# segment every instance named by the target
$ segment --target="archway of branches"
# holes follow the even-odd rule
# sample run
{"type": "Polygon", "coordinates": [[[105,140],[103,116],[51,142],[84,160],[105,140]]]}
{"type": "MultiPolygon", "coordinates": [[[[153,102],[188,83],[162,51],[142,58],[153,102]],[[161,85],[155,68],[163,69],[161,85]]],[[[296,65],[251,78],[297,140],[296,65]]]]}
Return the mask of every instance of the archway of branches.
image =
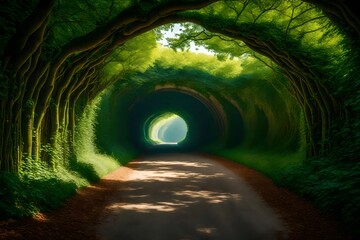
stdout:
{"type": "MultiPolygon", "coordinates": [[[[342,102],[337,99],[334,90],[327,84],[334,78],[333,74],[318,68],[331,65],[334,58],[343,56],[341,52],[326,52],[319,50],[316,55],[306,51],[303,43],[315,38],[314,31],[318,34],[318,39],[327,42],[328,46],[340,44],[338,40],[327,38],[327,33],[331,31],[331,22],[315,6],[306,4],[302,1],[246,2],[206,0],[190,2],[184,1],[147,4],[130,4],[111,6],[111,21],[101,20],[98,28],[90,24],[83,28],[83,34],[74,34],[55,17],[68,14],[54,1],[43,1],[37,3],[18,29],[5,46],[2,65],[10,85],[3,90],[2,113],[1,169],[17,170],[24,155],[32,156],[36,159],[41,157],[40,147],[45,144],[55,144],[55,136],[66,131],[71,139],[75,130],[75,107],[80,102],[89,103],[104,89],[118,78],[113,76],[107,80],[99,80],[101,71],[115,49],[132,39],[150,30],[168,23],[190,22],[198,24],[203,27],[202,32],[192,38],[208,36],[209,32],[234,40],[239,40],[255,52],[265,56],[279,67],[287,80],[287,88],[298,102],[304,113],[307,128],[308,152],[310,156],[326,154],[332,146],[333,140],[331,130],[339,119],[344,119],[347,115],[342,102]],[[280,14],[279,22],[274,21],[276,14],[280,14]],[[191,10],[204,9],[199,11],[191,10]]],[[[336,23],[343,24],[351,22],[348,32],[353,33],[358,29],[355,22],[337,13],[344,9],[352,11],[339,3],[329,7],[319,3],[336,23]],[[339,10],[334,13],[331,9],[339,10]]],[[[42,160],[51,161],[44,151],[42,160]]],[[[351,34],[353,40],[351,44],[356,44],[356,34],[351,34]]],[[[356,15],[349,15],[356,19],[356,15]]],[[[73,5],[74,9],[80,6],[73,5]]],[[[192,32],[190,27],[187,32],[192,32]]]]}
{"type": "MultiPolygon", "coordinates": [[[[325,199],[330,201],[334,211],[347,212],[336,203],[327,187],[326,179],[337,182],[339,197],[350,206],[356,206],[350,201],[358,199],[355,191],[348,191],[348,187],[357,184],[347,182],[359,176],[352,170],[360,168],[357,161],[360,142],[359,103],[360,84],[359,75],[360,23],[358,8],[353,2],[340,0],[329,1],[317,0],[286,0],[236,1],[230,0],[126,1],[76,1],[50,0],[12,1],[1,1],[0,82],[0,170],[20,174],[23,168],[32,162],[41,162],[52,169],[78,164],[76,149],[83,146],[81,131],[85,132],[84,121],[88,123],[89,149],[101,148],[110,153],[117,152],[116,148],[147,150],[140,140],[138,132],[152,115],[173,110],[189,122],[193,121],[200,131],[213,136],[206,139],[191,141],[199,149],[215,152],[220,149],[262,147],[257,149],[273,149],[295,151],[301,147],[305,148],[307,159],[293,176],[294,186],[321,202],[325,199]],[[212,131],[202,130],[201,116],[179,104],[170,106],[155,101],[153,112],[141,111],[139,105],[148,108],[146,101],[161,95],[160,89],[171,89],[173,96],[187,96],[196,105],[202,106],[204,116],[209,116],[212,131]],[[181,31],[166,40],[169,47],[177,52],[171,52],[158,44],[166,38],[163,32],[175,30],[174,24],[181,24],[181,31]],[[195,47],[208,49],[212,57],[191,55],[185,51],[195,47]],[[341,177],[342,173],[354,176],[350,180],[341,177]],[[96,111],[99,106],[98,116],[87,117],[96,111]],[[95,125],[99,138],[94,140],[95,125]],[[128,127],[132,125],[133,133],[128,133],[128,127]],[[117,127],[116,135],[110,131],[117,127]],[[345,198],[350,193],[355,196],[345,198]],[[133,118],[142,120],[132,122],[133,118]],[[307,189],[303,186],[314,186],[307,189]]],[[[355,210],[343,217],[354,223],[355,210]]]]}

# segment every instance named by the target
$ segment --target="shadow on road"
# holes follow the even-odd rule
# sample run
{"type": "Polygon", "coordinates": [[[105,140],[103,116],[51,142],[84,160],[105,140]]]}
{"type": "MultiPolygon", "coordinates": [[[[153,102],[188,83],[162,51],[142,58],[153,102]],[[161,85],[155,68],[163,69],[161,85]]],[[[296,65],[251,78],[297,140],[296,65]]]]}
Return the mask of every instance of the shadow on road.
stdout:
{"type": "Polygon", "coordinates": [[[275,214],[243,180],[220,164],[207,158],[199,156],[172,154],[155,156],[134,161],[126,166],[132,170],[124,184],[110,200],[104,213],[97,231],[100,239],[107,239],[146,240],[214,239],[230,240],[234,239],[285,239],[286,232],[280,221],[275,214]]]}

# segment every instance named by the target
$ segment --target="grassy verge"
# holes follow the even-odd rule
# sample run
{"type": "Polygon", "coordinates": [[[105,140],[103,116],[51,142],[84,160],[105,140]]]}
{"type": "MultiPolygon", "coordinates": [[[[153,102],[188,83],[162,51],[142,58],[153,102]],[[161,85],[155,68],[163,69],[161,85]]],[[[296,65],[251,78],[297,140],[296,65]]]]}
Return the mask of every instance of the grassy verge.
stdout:
{"type": "Polygon", "coordinates": [[[80,160],[71,164],[67,167],[63,166],[59,166],[52,168],[45,164],[39,161],[29,161],[24,165],[20,174],[5,172],[0,172],[0,219],[14,218],[26,216],[30,216],[39,212],[49,211],[59,207],[80,188],[85,187],[97,180],[106,174],[114,170],[120,166],[119,161],[111,157],[99,154],[92,155],[82,156],[91,161],[86,161],[80,160]]]}
{"type": "Polygon", "coordinates": [[[360,226],[360,162],[356,164],[353,163],[339,162],[330,158],[322,158],[306,159],[303,153],[299,152],[288,154],[281,154],[234,149],[232,150],[223,150],[215,154],[249,167],[258,171],[272,179],[274,183],[280,186],[285,187],[313,203],[319,210],[332,215],[341,221],[351,234],[360,239],[360,229],[357,227],[360,226]]]}
{"type": "Polygon", "coordinates": [[[96,123],[98,102],[94,101],[93,105],[87,107],[80,118],[75,139],[75,147],[71,148],[66,136],[58,139],[55,146],[45,148],[50,152],[52,157],[52,164],[50,165],[40,160],[37,161],[29,159],[24,162],[21,170],[18,174],[7,172],[0,172],[0,219],[17,218],[17,217],[30,216],[39,212],[49,211],[58,208],[80,188],[88,186],[89,184],[98,180],[105,175],[116,169],[130,160],[135,156],[135,153],[123,148],[119,148],[117,152],[117,156],[111,156],[100,153],[95,146],[95,135],[94,128],[96,123]],[[74,149],[72,152],[68,149],[74,149]]]}
{"type": "Polygon", "coordinates": [[[279,184],[283,181],[284,176],[286,176],[291,173],[302,165],[304,158],[304,153],[300,152],[291,153],[285,154],[272,153],[268,153],[238,149],[232,149],[228,150],[223,150],[215,154],[234,161],[249,167],[258,171],[272,179],[275,182],[279,184]]]}

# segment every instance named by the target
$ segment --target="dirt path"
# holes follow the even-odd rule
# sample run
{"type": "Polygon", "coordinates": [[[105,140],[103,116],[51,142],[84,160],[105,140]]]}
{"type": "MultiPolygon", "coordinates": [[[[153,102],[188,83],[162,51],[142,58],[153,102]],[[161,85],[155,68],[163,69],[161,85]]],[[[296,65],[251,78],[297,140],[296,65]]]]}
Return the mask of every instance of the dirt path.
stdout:
{"type": "Polygon", "coordinates": [[[52,213],[40,214],[34,218],[11,221],[0,222],[0,239],[101,239],[142,240],[219,239],[223,240],[242,239],[292,239],[311,240],[352,239],[341,232],[338,224],[328,216],[322,215],[306,202],[285,190],[274,186],[271,181],[254,171],[232,162],[220,159],[194,155],[177,154],[148,157],[136,160],[108,175],[99,182],[81,191],[62,208],[52,213]]]}
{"type": "Polygon", "coordinates": [[[131,174],[127,175],[126,183],[112,196],[100,222],[97,232],[99,239],[113,240],[117,239],[138,240],[171,240],[222,239],[235,240],[262,239],[277,240],[278,236],[287,235],[285,229],[273,210],[265,204],[258,195],[248,185],[245,181],[230,170],[217,162],[205,157],[189,155],[164,155],[166,156],[151,157],[132,162],[128,167],[132,169],[131,174]]]}

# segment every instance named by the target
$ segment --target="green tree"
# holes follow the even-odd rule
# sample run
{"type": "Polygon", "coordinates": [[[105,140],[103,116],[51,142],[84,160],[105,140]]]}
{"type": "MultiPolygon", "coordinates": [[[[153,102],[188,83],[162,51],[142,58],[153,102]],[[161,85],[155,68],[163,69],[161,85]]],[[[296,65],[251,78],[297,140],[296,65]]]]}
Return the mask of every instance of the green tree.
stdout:
{"type": "MultiPolygon", "coordinates": [[[[105,65],[107,57],[111,55],[116,48],[131,39],[169,21],[169,17],[180,11],[202,8],[216,0],[210,0],[166,2],[153,2],[153,3],[114,1],[110,4],[106,1],[86,1],[80,2],[39,0],[33,10],[24,20],[9,39],[3,51],[1,65],[3,83],[0,120],[1,122],[0,169],[5,170],[18,171],[24,155],[39,159],[41,146],[45,144],[54,144],[57,134],[68,130],[68,126],[74,126],[74,110],[80,98],[84,98],[83,105],[90,101],[101,91],[96,83],[99,76],[99,70],[105,65]],[[84,11],[91,14],[83,14],[84,11]]],[[[52,162],[45,152],[41,159],[52,162]]]]}

